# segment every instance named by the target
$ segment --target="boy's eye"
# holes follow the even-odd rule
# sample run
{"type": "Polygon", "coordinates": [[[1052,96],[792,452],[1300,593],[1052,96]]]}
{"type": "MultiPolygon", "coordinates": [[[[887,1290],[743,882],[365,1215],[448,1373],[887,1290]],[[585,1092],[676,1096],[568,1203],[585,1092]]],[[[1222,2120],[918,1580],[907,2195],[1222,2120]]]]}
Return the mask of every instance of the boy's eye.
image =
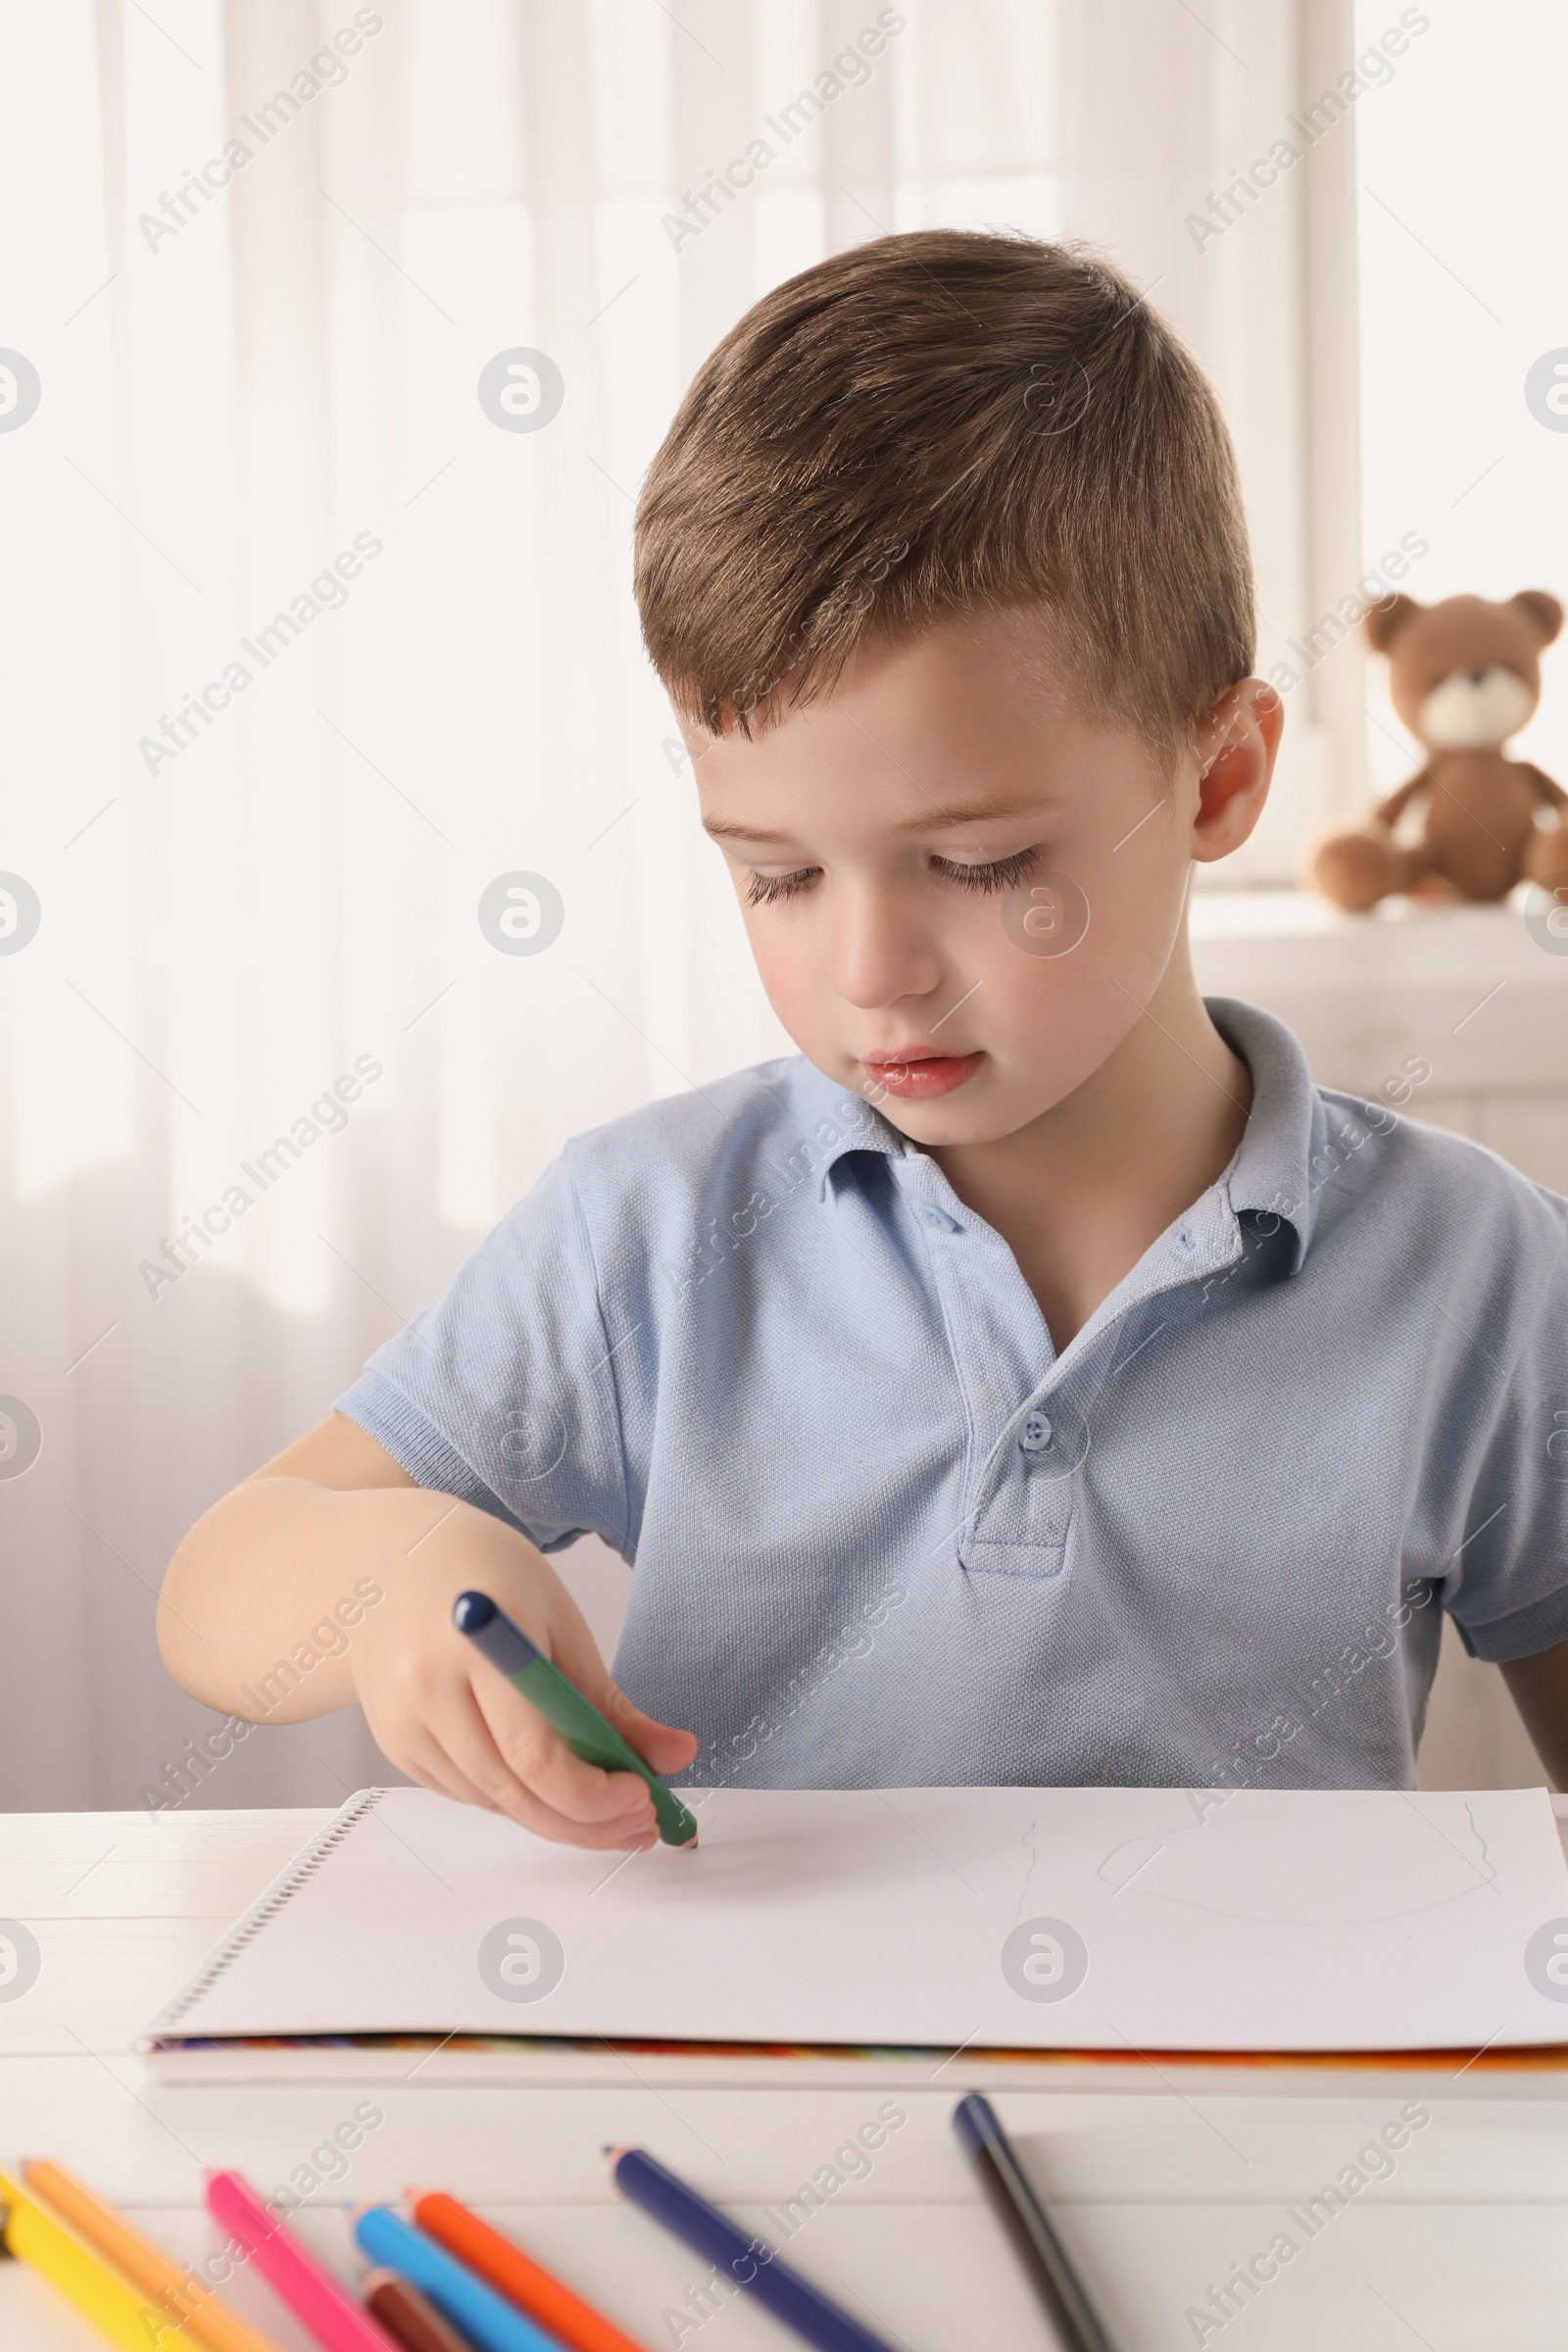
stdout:
{"type": "Polygon", "coordinates": [[[747,882],[747,904],[754,906],[771,904],[799,895],[810,888],[820,875],[821,869],[816,867],[805,867],[785,874],[769,874],[752,871],[747,882]]]}
{"type": "Polygon", "coordinates": [[[1040,854],[1038,848],[1030,848],[1004,858],[984,863],[966,863],[950,860],[934,856],[931,861],[934,869],[965,890],[977,893],[998,893],[1009,889],[1032,873],[1038,864],[1040,854]]]}

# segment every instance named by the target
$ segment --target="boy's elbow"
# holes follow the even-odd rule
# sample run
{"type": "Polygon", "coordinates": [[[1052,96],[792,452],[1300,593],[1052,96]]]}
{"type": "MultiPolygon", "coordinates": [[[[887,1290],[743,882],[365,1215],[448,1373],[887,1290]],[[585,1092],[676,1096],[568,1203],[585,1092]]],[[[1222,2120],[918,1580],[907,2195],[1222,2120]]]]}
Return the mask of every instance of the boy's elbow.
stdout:
{"type": "Polygon", "coordinates": [[[157,1638],[160,1654],[170,1675],[189,1695],[230,1712],[228,1690],[219,1689],[220,1672],[225,1647],[211,1606],[211,1591],[215,1567],[214,1520],[225,1507],[221,1501],[191,1527],[174,1550],[162,1582],[157,1612],[157,1638]]]}
{"type": "Polygon", "coordinates": [[[157,1613],[157,1641],[162,1661],[172,1679],[191,1695],[203,1696],[197,1685],[196,1659],[203,1641],[191,1618],[199,1604],[193,1589],[194,1581],[186,1554],[191,1539],[188,1535],[176,1549],[164,1575],[157,1613]]]}

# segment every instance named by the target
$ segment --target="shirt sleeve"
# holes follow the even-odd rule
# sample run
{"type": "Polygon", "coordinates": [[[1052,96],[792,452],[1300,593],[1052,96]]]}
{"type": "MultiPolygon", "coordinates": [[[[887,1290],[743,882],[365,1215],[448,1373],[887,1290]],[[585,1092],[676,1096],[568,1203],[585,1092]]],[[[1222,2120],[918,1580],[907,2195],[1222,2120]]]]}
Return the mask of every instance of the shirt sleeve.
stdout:
{"type": "Polygon", "coordinates": [[[361,1379],[336,1400],[336,1407],[378,1442],[419,1485],[456,1495],[516,1527],[544,1551],[557,1550],[593,1532],[624,1556],[628,1522],[625,1465],[612,1357],[604,1335],[593,1251],[566,1158],[559,1159],[467,1258],[445,1292],[370,1358],[361,1379]]]}
{"type": "MultiPolygon", "coordinates": [[[[1507,1374],[1469,1502],[1465,1528],[1445,1583],[1445,1602],[1470,1654],[1498,1664],[1537,1653],[1568,1639],[1568,1248],[1560,1237],[1553,1261],[1545,1261],[1532,1314],[1507,1374]]],[[[1473,1350],[1483,1363],[1497,1338],[1495,1327],[1474,1334],[1473,1350]]],[[[1542,1195],[1567,1220],[1568,1204],[1542,1195]]]]}

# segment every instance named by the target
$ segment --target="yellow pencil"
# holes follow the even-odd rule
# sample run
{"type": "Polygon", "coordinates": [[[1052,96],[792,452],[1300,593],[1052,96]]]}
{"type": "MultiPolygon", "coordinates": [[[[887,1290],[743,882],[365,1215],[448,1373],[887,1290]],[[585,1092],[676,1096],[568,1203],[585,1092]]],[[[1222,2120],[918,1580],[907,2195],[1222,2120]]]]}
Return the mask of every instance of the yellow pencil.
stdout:
{"type": "Polygon", "coordinates": [[[4,2174],[0,2172],[0,2205],[5,2211],[0,2234],[9,2253],[28,2263],[106,2338],[125,2352],[156,2352],[171,2324],[166,2316],[151,2310],[115,2275],[4,2174]]]}
{"type": "MultiPolygon", "coordinates": [[[[184,2343],[206,2347],[208,2352],[276,2352],[276,2348],[177,2269],[162,2250],[63,2168],[47,2160],[27,2160],[23,2167],[26,2185],[43,2197],[144,2291],[155,2297],[162,2310],[164,2327],[184,2343]]],[[[156,2352],[144,2339],[140,2352],[156,2352]]],[[[176,2352],[172,2340],[164,2352],[176,2352]]]]}

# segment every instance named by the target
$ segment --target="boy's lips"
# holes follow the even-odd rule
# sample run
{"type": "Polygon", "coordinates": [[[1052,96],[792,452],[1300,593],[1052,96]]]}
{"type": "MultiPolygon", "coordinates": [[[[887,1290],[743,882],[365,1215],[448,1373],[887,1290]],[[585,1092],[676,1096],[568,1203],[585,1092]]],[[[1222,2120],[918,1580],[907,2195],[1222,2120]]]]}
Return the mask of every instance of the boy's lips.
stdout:
{"type": "Polygon", "coordinates": [[[921,1052],[913,1054],[864,1057],[863,1064],[874,1081],[891,1096],[910,1100],[933,1099],[955,1092],[974,1075],[985,1056],[981,1052],[959,1054],[921,1052]]]}

